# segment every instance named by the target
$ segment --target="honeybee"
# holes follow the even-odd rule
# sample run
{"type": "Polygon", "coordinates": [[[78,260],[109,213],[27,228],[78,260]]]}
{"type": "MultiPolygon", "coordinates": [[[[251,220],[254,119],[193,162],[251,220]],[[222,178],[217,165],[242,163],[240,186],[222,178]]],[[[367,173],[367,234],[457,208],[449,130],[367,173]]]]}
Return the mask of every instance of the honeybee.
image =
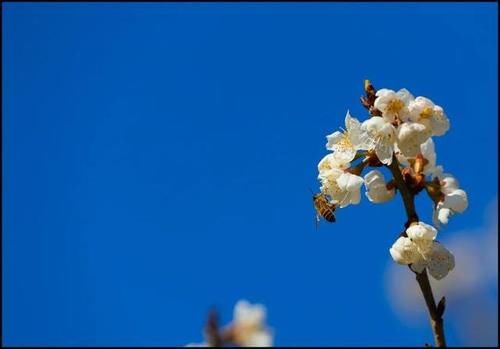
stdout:
{"type": "Polygon", "coordinates": [[[324,218],[327,221],[332,223],[336,221],[335,217],[334,212],[336,208],[336,204],[330,203],[327,197],[324,193],[320,192],[321,193],[313,194],[313,201],[316,212],[316,224],[320,223],[320,217],[324,218]]]}

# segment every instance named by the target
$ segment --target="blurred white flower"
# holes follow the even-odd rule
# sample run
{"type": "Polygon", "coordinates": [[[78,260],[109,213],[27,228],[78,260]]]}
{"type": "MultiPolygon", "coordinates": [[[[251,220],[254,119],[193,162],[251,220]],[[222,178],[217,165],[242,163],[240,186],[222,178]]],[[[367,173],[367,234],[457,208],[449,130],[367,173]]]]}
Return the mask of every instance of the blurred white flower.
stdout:
{"type": "Polygon", "coordinates": [[[367,150],[374,150],[378,158],[383,164],[390,165],[392,161],[392,157],[394,148],[394,144],[396,140],[396,130],[392,124],[388,122],[383,118],[379,117],[371,117],[371,118],[363,122],[361,126],[363,142],[367,150]]]}
{"type": "Polygon", "coordinates": [[[450,126],[449,120],[444,112],[442,107],[434,104],[430,99],[423,97],[418,97],[410,102],[408,108],[411,120],[415,122],[421,123],[428,127],[434,136],[440,136],[445,134],[448,130],[450,126]]]}
{"type": "Polygon", "coordinates": [[[253,347],[259,346],[264,347],[272,346],[273,342],[273,336],[270,329],[267,328],[265,323],[266,315],[266,310],[264,306],[260,304],[251,304],[245,300],[239,300],[235,306],[234,311],[234,317],[231,325],[234,342],[240,346],[253,347]]]}
{"type": "Polygon", "coordinates": [[[408,106],[413,99],[414,98],[409,91],[405,89],[401,89],[397,92],[389,89],[381,89],[377,91],[375,100],[374,105],[375,108],[382,112],[382,116],[384,117],[386,121],[391,123],[398,120],[403,121],[403,122],[408,120],[409,113],[408,106]]]}
{"type": "Polygon", "coordinates": [[[365,186],[367,190],[365,194],[369,200],[374,203],[382,203],[387,201],[393,198],[395,194],[395,188],[388,189],[383,175],[380,171],[376,170],[372,170],[365,175],[364,180],[365,186]]]}
{"type": "Polygon", "coordinates": [[[345,119],[345,124],[346,130],[343,132],[337,131],[327,136],[327,141],[326,148],[334,152],[333,157],[338,161],[342,163],[348,163],[353,160],[358,150],[363,148],[361,134],[361,123],[356,118],[352,118],[348,110],[345,119]]]}

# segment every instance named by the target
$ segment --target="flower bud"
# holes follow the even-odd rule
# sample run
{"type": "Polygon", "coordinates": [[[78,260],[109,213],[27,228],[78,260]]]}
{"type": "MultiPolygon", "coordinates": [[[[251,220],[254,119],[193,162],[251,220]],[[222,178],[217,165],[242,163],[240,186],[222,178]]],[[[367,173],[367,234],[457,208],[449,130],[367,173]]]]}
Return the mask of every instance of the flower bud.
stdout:
{"type": "Polygon", "coordinates": [[[395,194],[395,188],[388,189],[383,174],[377,170],[373,170],[368,173],[364,176],[365,182],[365,186],[367,190],[365,194],[370,201],[374,203],[382,203],[387,201],[393,198],[395,194]]]}

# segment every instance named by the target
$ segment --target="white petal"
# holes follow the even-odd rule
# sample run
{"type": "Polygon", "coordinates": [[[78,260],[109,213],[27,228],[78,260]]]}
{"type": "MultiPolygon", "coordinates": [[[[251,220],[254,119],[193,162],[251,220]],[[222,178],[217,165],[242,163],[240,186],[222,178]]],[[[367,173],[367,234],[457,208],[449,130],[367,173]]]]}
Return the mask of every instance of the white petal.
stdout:
{"type": "Polygon", "coordinates": [[[446,173],[445,175],[444,173],[440,179],[442,183],[441,187],[441,191],[446,194],[450,193],[459,188],[459,183],[457,179],[451,175],[446,173]]]}
{"type": "Polygon", "coordinates": [[[359,176],[346,172],[345,171],[337,180],[337,182],[340,188],[347,191],[358,191],[361,186],[363,183],[363,178],[359,176]]]}
{"type": "Polygon", "coordinates": [[[418,222],[417,224],[413,224],[407,228],[406,232],[409,238],[416,244],[418,251],[423,257],[425,259],[427,259],[427,255],[432,248],[432,244],[437,235],[437,230],[433,227],[423,222],[418,222]]]}
{"type": "Polygon", "coordinates": [[[239,300],[235,306],[234,311],[234,321],[240,324],[244,324],[246,326],[261,326],[265,319],[266,315],[266,310],[264,306],[260,304],[251,305],[248,301],[244,300],[239,300]]]}
{"type": "Polygon", "coordinates": [[[345,118],[345,126],[347,131],[349,132],[353,129],[360,127],[361,123],[355,118],[351,116],[349,110],[348,110],[346,115],[345,118]]]}
{"type": "Polygon", "coordinates": [[[433,135],[438,136],[444,135],[449,129],[450,128],[450,124],[449,120],[443,110],[440,106],[435,106],[433,109],[434,112],[431,121],[433,135]]]}
{"type": "Polygon", "coordinates": [[[420,145],[420,151],[423,156],[428,162],[424,167],[424,174],[429,176],[435,177],[441,174],[443,170],[441,166],[436,166],[436,160],[437,158],[435,150],[435,146],[432,138],[430,136],[425,142],[420,145]]]}
{"type": "Polygon", "coordinates": [[[441,202],[439,203],[438,203],[436,208],[434,208],[433,213],[433,224],[437,227],[439,228],[441,224],[448,224],[449,218],[453,213],[449,208],[447,208],[443,207],[441,202]]]}
{"type": "Polygon", "coordinates": [[[421,150],[421,146],[431,135],[431,131],[427,127],[420,123],[412,122],[407,122],[400,125],[397,130],[397,143],[399,148],[405,156],[410,157],[415,157],[421,150]]]}
{"type": "Polygon", "coordinates": [[[334,153],[328,153],[318,164],[318,171],[321,175],[322,172],[329,171],[333,169],[339,170],[344,169],[350,167],[350,163],[346,163],[339,161],[337,157],[334,156],[334,153]]]}
{"type": "Polygon", "coordinates": [[[389,190],[387,189],[384,177],[380,171],[376,170],[372,170],[364,176],[366,189],[368,190],[364,193],[370,201],[374,203],[382,203],[387,201],[394,197],[395,193],[395,189],[389,190]]]}
{"type": "Polygon", "coordinates": [[[427,261],[422,258],[420,258],[415,262],[410,265],[410,268],[414,271],[418,273],[420,273],[424,270],[427,265],[427,261]]]}
{"type": "Polygon", "coordinates": [[[427,267],[431,276],[436,279],[439,280],[443,278],[454,268],[455,264],[455,260],[453,254],[449,251],[441,244],[437,242],[434,242],[431,254],[431,258],[429,259],[427,267]]]}
{"type": "Polygon", "coordinates": [[[383,142],[379,142],[376,146],[375,148],[375,152],[378,158],[383,164],[390,165],[392,162],[393,148],[392,144],[383,142]]]}
{"type": "Polygon", "coordinates": [[[342,140],[344,136],[342,132],[338,131],[336,131],[329,135],[327,135],[327,142],[326,146],[327,150],[331,150],[331,151],[335,150],[334,146],[342,140]]]}
{"type": "Polygon", "coordinates": [[[389,89],[383,88],[378,90],[377,89],[376,96],[377,97],[384,96],[386,95],[393,94],[396,92],[394,91],[389,89]]]}
{"type": "Polygon", "coordinates": [[[414,101],[414,97],[407,89],[403,88],[397,92],[398,97],[406,104],[410,103],[413,99],[414,101]]]}
{"type": "Polygon", "coordinates": [[[466,192],[460,189],[457,189],[445,195],[445,198],[443,203],[443,207],[446,207],[451,209],[455,212],[461,213],[465,211],[465,210],[468,206],[468,201],[466,192]]]}
{"type": "Polygon", "coordinates": [[[411,238],[413,241],[422,239],[425,240],[433,240],[436,238],[437,234],[437,230],[433,227],[423,222],[418,222],[417,224],[413,224],[409,227],[407,228],[406,232],[409,238],[411,238]]]}
{"type": "Polygon", "coordinates": [[[415,262],[419,260],[420,256],[417,250],[417,246],[407,237],[399,237],[390,249],[390,253],[395,262],[401,264],[410,264],[415,262]]]}
{"type": "Polygon", "coordinates": [[[339,164],[346,164],[351,162],[354,158],[357,152],[353,147],[348,147],[350,148],[337,149],[333,154],[333,156],[339,164]]]}
{"type": "Polygon", "coordinates": [[[360,189],[356,191],[352,192],[350,196],[350,203],[353,204],[359,204],[361,197],[360,189]]]}
{"type": "Polygon", "coordinates": [[[273,338],[270,332],[261,330],[254,333],[247,339],[243,345],[249,347],[272,347],[273,345],[273,338]]]}

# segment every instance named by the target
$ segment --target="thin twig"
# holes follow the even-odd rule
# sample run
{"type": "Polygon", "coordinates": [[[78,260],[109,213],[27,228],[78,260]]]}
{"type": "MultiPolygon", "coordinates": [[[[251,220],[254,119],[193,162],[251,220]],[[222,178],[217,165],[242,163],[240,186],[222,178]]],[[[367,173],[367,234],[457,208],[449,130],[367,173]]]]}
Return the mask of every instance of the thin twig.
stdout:
{"type": "MultiPolygon", "coordinates": [[[[421,290],[430,316],[430,320],[435,343],[437,347],[446,347],[443,320],[442,316],[444,311],[445,301],[444,296],[437,306],[436,305],[432,290],[427,273],[426,269],[421,273],[416,273],[416,278],[421,290]]],[[[410,192],[405,182],[400,170],[399,163],[395,155],[393,155],[392,163],[388,166],[394,178],[397,187],[401,194],[408,219],[405,225],[407,228],[413,222],[418,221],[418,216],[415,209],[414,198],[414,194],[410,192]]]]}

